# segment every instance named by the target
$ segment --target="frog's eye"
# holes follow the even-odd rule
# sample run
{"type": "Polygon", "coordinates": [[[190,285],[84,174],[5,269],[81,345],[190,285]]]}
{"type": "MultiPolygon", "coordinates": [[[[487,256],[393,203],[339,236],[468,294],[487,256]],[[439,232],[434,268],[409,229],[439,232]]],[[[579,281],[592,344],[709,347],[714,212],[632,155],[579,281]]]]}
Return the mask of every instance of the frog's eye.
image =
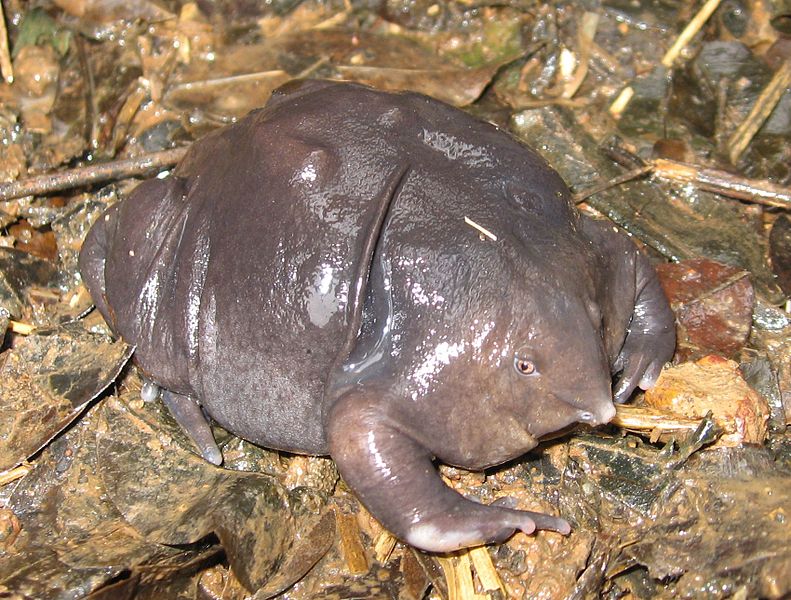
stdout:
{"type": "Polygon", "coordinates": [[[521,376],[533,376],[538,374],[538,371],[534,362],[525,356],[517,355],[514,359],[514,368],[521,376]]]}

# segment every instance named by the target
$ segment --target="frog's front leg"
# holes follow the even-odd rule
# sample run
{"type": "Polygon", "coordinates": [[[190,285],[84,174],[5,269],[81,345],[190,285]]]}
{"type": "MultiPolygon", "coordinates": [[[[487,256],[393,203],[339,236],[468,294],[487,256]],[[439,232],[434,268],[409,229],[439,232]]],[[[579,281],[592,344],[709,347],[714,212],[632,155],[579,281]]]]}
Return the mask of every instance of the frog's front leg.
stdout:
{"type": "Polygon", "coordinates": [[[330,451],[344,479],[366,507],[387,529],[406,542],[426,551],[447,552],[462,548],[505,540],[518,530],[530,533],[537,529],[553,530],[566,534],[571,529],[564,519],[538,513],[516,510],[497,505],[484,505],[468,500],[445,485],[432,462],[432,454],[417,442],[395,421],[380,408],[381,397],[372,390],[358,389],[340,398],[330,412],[327,423],[330,451]]]}
{"type": "Polygon", "coordinates": [[[635,251],[635,274],[636,280],[634,309],[626,338],[613,367],[614,372],[621,372],[620,378],[614,388],[614,402],[619,403],[626,402],[635,388],[648,389],[654,384],[664,364],[673,357],[675,346],[675,318],[660,284],[655,270],[641,253],[635,251]]]}

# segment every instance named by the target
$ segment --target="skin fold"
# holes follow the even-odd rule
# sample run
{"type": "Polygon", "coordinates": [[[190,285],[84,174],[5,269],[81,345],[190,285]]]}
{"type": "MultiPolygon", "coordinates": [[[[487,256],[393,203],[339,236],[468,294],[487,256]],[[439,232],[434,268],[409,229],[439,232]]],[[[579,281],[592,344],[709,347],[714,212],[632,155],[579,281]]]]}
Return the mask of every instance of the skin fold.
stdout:
{"type": "Polygon", "coordinates": [[[636,387],[649,388],[674,349],[674,319],[651,266],[630,240],[607,225],[579,215],[561,178],[537,154],[499,129],[433,99],[410,93],[391,94],[337,81],[293,82],[276,91],[265,107],[195,143],[171,176],[142,183],[131,196],[110,208],[88,234],[80,258],[81,273],[98,308],[114,332],[136,347],[135,360],[149,379],[165,390],[164,400],[206,459],[218,465],[223,458],[212,438],[208,417],[233,433],[267,448],[332,456],[345,480],[375,517],[400,538],[427,551],[444,551],[507,539],[515,530],[571,530],[562,518],[516,510],[504,504],[479,505],[444,486],[433,461],[480,470],[523,455],[543,436],[575,423],[605,424],[636,387]]]}

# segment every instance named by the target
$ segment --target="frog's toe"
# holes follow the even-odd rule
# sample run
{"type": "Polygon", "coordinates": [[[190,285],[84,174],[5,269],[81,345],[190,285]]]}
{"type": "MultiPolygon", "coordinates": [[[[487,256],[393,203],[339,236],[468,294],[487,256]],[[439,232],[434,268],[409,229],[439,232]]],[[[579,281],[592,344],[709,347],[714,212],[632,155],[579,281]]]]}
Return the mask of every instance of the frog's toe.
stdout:
{"type": "Polygon", "coordinates": [[[535,525],[535,529],[540,530],[547,530],[557,532],[567,536],[571,531],[571,526],[565,519],[541,513],[529,512],[528,513],[535,525]]]}
{"type": "Polygon", "coordinates": [[[646,390],[652,387],[658,378],[663,367],[668,357],[668,351],[659,352],[650,345],[651,340],[643,336],[638,339],[628,340],[614,365],[614,369],[621,368],[619,379],[613,388],[613,399],[616,404],[626,403],[636,388],[646,390]]]}
{"type": "Polygon", "coordinates": [[[210,463],[219,466],[223,461],[222,454],[214,439],[211,428],[198,403],[191,397],[165,390],[162,395],[163,401],[175,419],[185,431],[197,447],[201,456],[210,463]]]}
{"type": "Polygon", "coordinates": [[[627,402],[634,390],[642,380],[644,373],[649,362],[648,358],[644,355],[640,354],[634,355],[622,354],[623,358],[619,359],[623,367],[619,378],[613,389],[613,401],[617,404],[622,404],[627,402]]]}
{"type": "MultiPolygon", "coordinates": [[[[518,513],[532,523],[532,530],[547,530],[559,532],[565,535],[570,533],[571,527],[567,521],[561,518],[537,512],[517,510],[518,500],[510,495],[496,499],[490,506],[510,509],[518,513]]],[[[520,531],[526,531],[521,526],[520,531]]]]}
{"type": "Polygon", "coordinates": [[[638,384],[641,389],[646,390],[652,387],[658,379],[665,362],[658,360],[654,360],[645,370],[638,384]]]}

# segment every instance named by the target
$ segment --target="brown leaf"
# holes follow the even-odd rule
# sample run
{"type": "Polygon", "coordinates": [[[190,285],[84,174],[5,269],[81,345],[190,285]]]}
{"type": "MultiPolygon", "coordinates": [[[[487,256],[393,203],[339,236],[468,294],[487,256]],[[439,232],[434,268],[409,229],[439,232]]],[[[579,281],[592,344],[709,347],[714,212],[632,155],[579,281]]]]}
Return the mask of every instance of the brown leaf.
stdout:
{"type": "Polygon", "coordinates": [[[79,324],[71,324],[56,329],[40,330],[23,340],[12,350],[6,351],[0,360],[0,395],[3,399],[0,409],[0,469],[8,468],[20,463],[40,449],[79,415],[88,403],[112,383],[131,355],[133,349],[122,342],[117,342],[106,336],[88,332],[79,324]]]}
{"type": "Polygon", "coordinates": [[[682,360],[711,353],[717,353],[731,357],[743,347],[750,333],[755,296],[748,272],[707,259],[693,259],[674,264],[661,264],[656,267],[661,283],[676,313],[678,325],[678,354],[682,360]]]}

